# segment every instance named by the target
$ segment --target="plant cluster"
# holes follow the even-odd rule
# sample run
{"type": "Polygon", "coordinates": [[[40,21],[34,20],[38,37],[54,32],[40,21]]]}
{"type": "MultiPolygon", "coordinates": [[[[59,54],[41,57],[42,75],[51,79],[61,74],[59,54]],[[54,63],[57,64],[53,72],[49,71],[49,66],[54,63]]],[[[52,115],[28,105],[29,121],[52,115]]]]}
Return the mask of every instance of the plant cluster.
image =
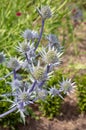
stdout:
{"type": "Polygon", "coordinates": [[[0,96],[2,100],[1,101],[11,102],[10,110],[2,114],[0,114],[0,118],[2,118],[11,113],[15,111],[20,112],[21,117],[25,123],[25,115],[27,115],[27,106],[34,103],[40,99],[46,101],[46,97],[50,95],[53,97],[53,96],[57,96],[57,95],[64,100],[62,93],[66,94],[70,94],[70,92],[72,92],[75,86],[74,83],[71,82],[71,79],[63,79],[60,83],[59,81],[59,86],[57,89],[55,85],[48,89],[46,84],[48,80],[52,77],[54,68],[59,66],[61,63],[61,57],[63,53],[62,47],[61,46],[55,34],[48,34],[50,35],[46,36],[46,39],[48,42],[46,46],[46,47],[41,46],[40,44],[40,43],[42,36],[44,27],[46,20],[50,18],[52,15],[51,8],[50,10],[49,6],[45,6],[40,9],[38,7],[37,10],[40,16],[41,16],[42,24],[39,35],[36,31],[28,29],[23,32],[22,36],[24,39],[25,40],[21,43],[17,43],[19,44],[15,47],[17,51],[18,53],[19,51],[19,58],[15,57],[6,58],[8,57],[3,53],[5,52],[0,52],[0,64],[6,65],[7,67],[11,72],[5,76],[1,78],[0,79],[1,80],[8,78],[10,75],[12,79],[5,82],[10,85],[11,91],[11,92],[2,93],[0,96]],[[39,44],[41,47],[41,49],[39,52],[39,44]],[[26,77],[23,77],[23,73],[22,75],[23,72],[26,77]]]}
{"type": "Polygon", "coordinates": [[[81,76],[77,76],[75,79],[76,83],[78,84],[77,91],[78,103],[79,109],[81,113],[84,112],[86,113],[86,86],[85,88],[86,84],[86,74],[85,74],[81,76]]]}

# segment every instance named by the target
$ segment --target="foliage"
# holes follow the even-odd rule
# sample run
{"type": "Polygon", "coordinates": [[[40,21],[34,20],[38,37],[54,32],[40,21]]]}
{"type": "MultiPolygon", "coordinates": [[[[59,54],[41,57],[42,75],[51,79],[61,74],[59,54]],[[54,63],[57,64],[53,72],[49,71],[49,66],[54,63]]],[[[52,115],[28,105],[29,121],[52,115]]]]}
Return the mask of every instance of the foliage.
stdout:
{"type": "Polygon", "coordinates": [[[46,116],[50,119],[53,119],[51,118],[55,117],[60,114],[61,111],[60,110],[62,102],[62,99],[61,98],[57,96],[53,97],[49,95],[49,96],[46,97],[46,101],[41,101],[39,102],[40,106],[39,104],[39,108],[42,112],[44,117],[45,116],[46,116]]]}
{"type": "MultiPolygon", "coordinates": [[[[39,109],[42,111],[43,115],[48,117],[49,119],[53,119],[51,118],[55,117],[60,114],[61,110],[60,112],[60,109],[63,101],[60,97],[56,96],[53,97],[50,95],[46,97],[46,100],[42,101],[41,99],[39,102],[40,106],[39,104],[39,109]]],[[[66,75],[64,75],[63,76],[62,71],[58,70],[60,71],[55,71],[53,77],[51,78],[50,79],[47,83],[47,89],[52,88],[50,87],[55,85],[57,89],[58,87],[59,89],[59,84],[58,86],[59,82],[57,81],[61,81],[64,76],[66,79],[66,75]]],[[[65,97],[64,93],[63,96],[64,97],[65,97]]]]}
{"type": "Polygon", "coordinates": [[[47,1],[45,0],[41,1],[39,0],[33,1],[35,0],[30,1],[26,0],[20,1],[15,0],[15,2],[12,0],[3,0],[5,1],[1,0],[0,3],[1,8],[0,19],[1,17],[0,26],[0,34],[1,32],[0,39],[0,46],[1,46],[0,50],[2,51],[2,48],[4,48],[4,50],[7,54],[12,55],[10,54],[14,55],[15,53],[14,49],[12,49],[14,45],[15,45],[19,42],[18,41],[22,40],[22,37],[19,37],[19,36],[24,29],[28,28],[32,29],[33,26],[35,28],[33,29],[39,30],[40,25],[39,23],[37,27],[35,26],[37,22],[40,23],[40,18],[37,14],[35,9],[36,7],[40,7],[44,5],[48,5],[52,8],[53,14],[54,17],[47,22],[46,23],[45,27],[45,31],[47,34],[50,33],[54,33],[59,36],[63,37],[63,43],[65,39],[63,36],[65,32],[66,31],[68,30],[67,36],[69,37],[70,35],[72,36],[73,29],[71,24],[70,21],[70,15],[69,2],[72,0],[66,0],[63,2],[59,0],[52,1],[48,0],[47,1]],[[21,12],[21,16],[20,17],[16,16],[16,12],[17,12],[19,11],[21,12]],[[61,29],[63,30],[63,34],[62,35],[61,29]],[[69,26],[66,25],[68,24],[69,26]],[[8,5],[10,6],[7,6],[8,5]]]}
{"type": "Polygon", "coordinates": [[[76,77],[75,80],[75,81],[77,84],[77,90],[78,104],[80,112],[86,112],[86,74],[83,75],[81,77],[81,75],[76,77]]]}
{"type": "MultiPolygon", "coordinates": [[[[14,130],[14,128],[16,124],[16,123],[20,122],[20,118],[19,113],[15,115],[15,113],[12,113],[5,118],[0,119],[0,125],[1,123],[3,127],[6,128],[12,128],[10,129],[14,130]]],[[[0,114],[7,111],[10,106],[10,103],[2,101],[1,103],[0,101],[0,114]]],[[[3,82],[0,82],[1,85],[3,84],[2,88],[1,86],[0,88],[0,94],[6,93],[7,92],[11,92],[10,87],[5,84],[5,81],[1,81],[3,82]]],[[[0,99],[1,100],[2,100],[1,96],[0,99]]],[[[12,98],[12,97],[11,96],[11,98],[12,98]]]]}

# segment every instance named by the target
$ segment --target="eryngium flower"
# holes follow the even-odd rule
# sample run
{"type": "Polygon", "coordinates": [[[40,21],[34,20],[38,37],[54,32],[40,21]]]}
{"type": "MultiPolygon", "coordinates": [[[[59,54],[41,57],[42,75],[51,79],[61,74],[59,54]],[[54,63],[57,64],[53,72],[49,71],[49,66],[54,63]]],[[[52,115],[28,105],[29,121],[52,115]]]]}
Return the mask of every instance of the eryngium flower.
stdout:
{"type": "Polygon", "coordinates": [[[27,63],[29,62],[26,60],[24,60],[23,64],[22,62],[22,67],[24,70],[29,72],[31,67],[31,65],[27,63]]]}
{"type": "Polygon", "coordinates": [[[7,67],[12,69],[13,70],[19,70],[20,66],[19,61],[15,58],[10,58],[10,59],[7,64],[7,67]]]}
{"type": "Polygon", "coordinates": [[[49,34],[46,38],[48,39],[49,43],[49,44],[52,48],[53,46],[57,48],[59,52],[60,51],[61,51],[62,48],[59,41],[56,36],[57,35],[51,34],[49,34]]]}
{"type": "Polygon", "coordinates": [[[20,92],[18,96],[18,99],[24,102],[28,102],[30,100],[30,96],[28,92],[26,91],[21,91],[19,88],[20,92]]]}
{"type": "MultiPolygon", "coordinates": [[[[37,66],[34,66],[32,63],[32,67],[30,69],[31,75],[32,73],[31,81],[34,82],[34,79],[38,81],[39,85],[40,83],[40,81],[45,81],[49,79],[51,76],[52,78],[53,71],[51,72],[47,72],[47,67],[44,67],[40,66],[40,63],[39,60],[37,66]]],[[[40,85],[40,87],[41,87],[41,86],[40,85]]]]}
{"type": "Polygon", "coordinates": [[[49,18],[53,15],[52,14],[49,6],[45,6],[40,9],[42,10],[37,9],[42,18],[43,20],[44,18],[44,20],[49,18]]]}
{"type": "Polygon", "coordinates": [[[0,64],[4,62],[5,60],[5,56],[2,51],[1,53],[0,51],[0,64]]]}
{"type": "Polygon", "coordinates": [[[25,39],[30,40],[32,39],[32,31],[29,29],[28,29],[24,31],[22,35],[25,39]]]}
{"type": "Polygon", "coordinates": [[[16,48],[19,52],[24,53],[24,54],[32,50],[34,50],[34,44],[32,43],[31,45],[30,42],[24,41],[26,42],[19,43],[17,47],[16,48]]]}
{"type": "Polygon", "coordinates": [[[60,82],[60,88],[61,86],[60,90],[64,92],[64,94],[70,94],[70,92],[73,92],[75,87],[75,82],[71,83],[71,79],[68,79],[64,80],[64,78],[62,82],[60,82]]]}
{"type": "Polygon", "coordinates": [[[61,59],[60,58],[62,54],[63,53],[57,52],[57,50],[53,47],[49,46],[48,50],[46,51],[44,48],[40,54],[42,57],[45,63],[50,64],[54,66],[58,65],[59,64],[60,64],[61,59]]]}
{"type": "Polygon", "coordinates": [[[38,33],[36,31],[32,30],[32,39],[38,39],[39,37],[38,33]]]}
{"type": "Polygon", "coordinates": [[[39,36],[37,32],[33,30],[28,29],[24,31],[22,35],[24,38],[28,40],[37,39],[39,38],[39,36]]]}
{"type": "Polygon", "coordinates": [[[37,66],[34,66],[33,64],[32,73],[32,74],[36,81],[37,80],[40,81],[38,80],[43,80],[45,77],[45,68],[40,66],[39,62],[37,66]]]}
{"type": "Polygon", "coordinates": [[[18,89],[22,87],[23,85],[22,81],[18,80],[19,79],[15,79],[10,83],[12,87],[12,89],[13,91],[18,89]]]}
{"type": "Polygon", "coordinates": [[[54,44],[57,43],[58,44],[59,43],[57,38],[56,35],[52,34],[49,34],[47,37],[47,38],[49,41],[49,42],[54,44]]]}
{"type": "Polygon", "coordinates": [[[50,95],[55,96],[57,95],[63,99],[63,98],[60,93],[60,92],[56,87],[55,89],[55,85],[53,88],[50,88],[49,93],[50,95]]]}
{"type": "Polygon", "coordinates": [[[38,99],[45,99],[48,93],[47,90],[43,89],[39,89],[39,87],[36,91],[36,92],[38,99]]]}

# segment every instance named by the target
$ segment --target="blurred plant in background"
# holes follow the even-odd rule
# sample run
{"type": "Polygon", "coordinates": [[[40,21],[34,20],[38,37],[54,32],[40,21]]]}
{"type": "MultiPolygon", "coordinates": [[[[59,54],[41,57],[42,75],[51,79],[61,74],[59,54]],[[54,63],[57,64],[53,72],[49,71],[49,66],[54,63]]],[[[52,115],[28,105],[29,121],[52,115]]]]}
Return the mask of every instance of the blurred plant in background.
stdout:
{"type": "Polygon", "coordinates": [[[86,86],[85,88],[86,84],[86,74],[83,75],[81,76],[82,75],[78,76],[80,75],[76,76],[75,82],[77,83],[75,84],[78,84],[77,91],[78,102],[79,110],[80,113],[86,113],[86,86]]]}

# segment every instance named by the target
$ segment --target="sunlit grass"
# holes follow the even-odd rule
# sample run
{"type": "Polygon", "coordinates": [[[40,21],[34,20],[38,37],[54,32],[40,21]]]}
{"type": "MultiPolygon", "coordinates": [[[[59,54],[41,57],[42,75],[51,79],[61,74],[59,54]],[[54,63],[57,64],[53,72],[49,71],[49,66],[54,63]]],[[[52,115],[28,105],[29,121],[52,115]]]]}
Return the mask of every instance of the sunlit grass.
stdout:
{"type": "Polygon", "coordinates": [[[40,16],[39,18],[38,14],[36,10],[36,7],[39,7],[47,4],[51,7],[53,14],[52,18],[50,20],[46,21],[45,29],[47,34],[48,32],[52,33],[56,33],[59,37],[60,34],[58,28],[66,26],[63,22],[62,19],[69,13],[68,8],[66,6],[70,0],[66,0],[63,2],[59,0],[52,1],[48,0],[49,1],[43,0],[44,1],[36,0],[38,1],[32,0],[33,1],[25,0],[20,1],[16,0],[1,0],[0,3],[0,37],[0,51],[4,50],[7,53],[9,50],[9,53],[14,54],[13,51],[14,50],[13,48],[20,40],[21,42],[21,34],[24,30],[28,28],[33,29],[35,29],[39,31],[41,25],[40,20],[40,16]],[[16,12],[20,12],[23,14],[20,16],[16,16],[16,12]]]}

